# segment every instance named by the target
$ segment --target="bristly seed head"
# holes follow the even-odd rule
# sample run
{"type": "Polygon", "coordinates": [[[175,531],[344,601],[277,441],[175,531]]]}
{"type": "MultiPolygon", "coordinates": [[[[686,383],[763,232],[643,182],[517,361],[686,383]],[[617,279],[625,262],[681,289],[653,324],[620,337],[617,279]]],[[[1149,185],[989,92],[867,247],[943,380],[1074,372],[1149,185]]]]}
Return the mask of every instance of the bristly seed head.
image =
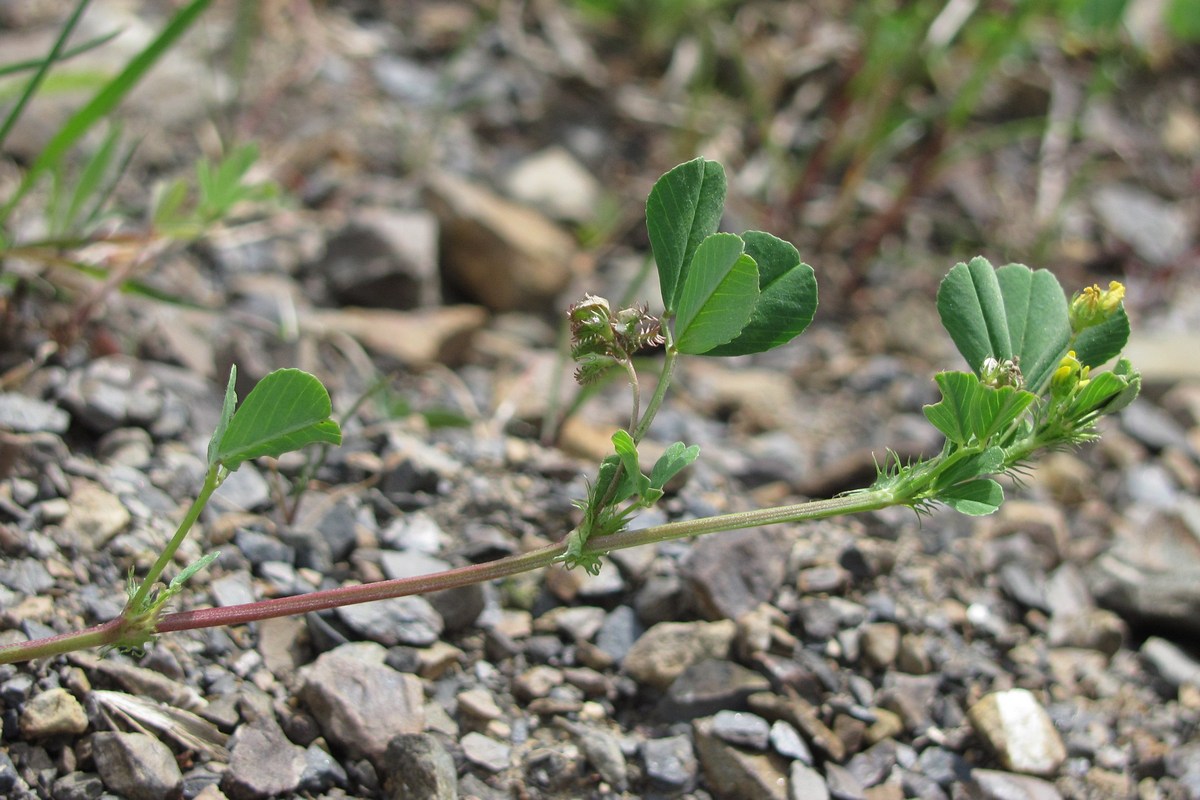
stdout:
{"type": "Polygon", "coordinates": [[[645,304],[622,309],[614,315],[606,299],[589,294],[569,307],[568,314],[571,336],[571,355],[578,365],[574,376],[578,382],[586,384],[598,379],[610,368],[625,362],[638,351],[660,345],[664,342],[660,320],[649,314],[645,304]]]}

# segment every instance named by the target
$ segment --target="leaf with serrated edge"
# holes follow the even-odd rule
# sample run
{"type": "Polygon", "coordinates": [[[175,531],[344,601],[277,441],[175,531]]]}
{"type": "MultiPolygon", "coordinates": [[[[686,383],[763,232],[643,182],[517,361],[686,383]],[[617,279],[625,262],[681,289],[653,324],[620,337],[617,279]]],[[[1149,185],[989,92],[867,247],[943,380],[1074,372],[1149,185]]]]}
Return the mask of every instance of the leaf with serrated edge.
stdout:
{"type": "Polygon", "coordinates": [[[650,484],[648,480],[641,472],[637,447],[631,435],[626,430],[617,430],[611,438],[616,452],[624,468],[623,485],[627,482],[631,482],[633,490],[631,494],[643,495],[650,484]]]}
{"type": "Polygon", "coordinates": [[[656,462],[651,471],[650,480],[651,487],[660,489],[676,475],[696,460],[700,449],[698,445],[685,446],[683,442],[675,442],[668,447],[656,462]]]}

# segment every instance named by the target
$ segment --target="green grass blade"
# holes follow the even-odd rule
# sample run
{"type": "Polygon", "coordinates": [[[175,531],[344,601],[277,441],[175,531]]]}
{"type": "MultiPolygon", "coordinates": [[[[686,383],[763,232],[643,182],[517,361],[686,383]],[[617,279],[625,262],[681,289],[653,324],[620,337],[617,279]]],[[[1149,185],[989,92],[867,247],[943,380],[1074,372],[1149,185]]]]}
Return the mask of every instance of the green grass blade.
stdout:
{"type": "Polygon", "coordinates": [[[61,222],[63,226],[61,233],[77,230],[82,222],[81,213],[86,205],[101,192],[107,175],[111,172],[121,132],[120,125],[113,125],[104,138],[101,144],[87,161],[75,185],[61,222]]]}
{"type": "MultiPolygon", "coordinates": [[[[111,41],[121,34],[123,30],[119,29],[96,37],[59,53],[55,61],[61,63],[100,47],[111,41]]],[[[46,63],[46,58],[38,58],[23,61],[0,65],[0,78],[26,71],[39,68],[46,63]]],[[[91,1],[85,0],[85,4],[91,1]]]]}
{"type": "Polygon", "coordinates": [[[156,62],[187,30],[207,7],[212,0],[193,0],[176,13],[158,36],[129,62],[124,69],[68,120],[51,139],[30,168],[18,189],[0,214],[0,220],[5,217],[42,174],[60,162],[71,147],[85,134],[116,107],[156,62]]]}
{"type": "MultiPolygon", "coordinates": [[[[50,68],[61,56],[67,40],[73,31],[86,8],[90,4],[90,0],[79,0],[74,10],[62,28],[57,39],[48,54],[41,61],[36,71],[29,81],[16,103],[0,126],[0,149],[2,149],[8,135],[37,90],[50,68]]],[[[8,210],[15,203],[10,201],[4,212],[0,214],[0,220],[6,219],[8,210]]],[[[20,196],[24,192],[19,190],[16,194],[20,196]]]]}
{"type": "Polygon", "coordinates": [[[121,157],[119,164],[108,174],[106,182],[95,194],[91,205],[79,220],[79,226],[84,229],[88,229],[98,221],[105,205],[114,192],[118,183],[128,170],[137,147],[137,143],[129,146],[121,157]]]}

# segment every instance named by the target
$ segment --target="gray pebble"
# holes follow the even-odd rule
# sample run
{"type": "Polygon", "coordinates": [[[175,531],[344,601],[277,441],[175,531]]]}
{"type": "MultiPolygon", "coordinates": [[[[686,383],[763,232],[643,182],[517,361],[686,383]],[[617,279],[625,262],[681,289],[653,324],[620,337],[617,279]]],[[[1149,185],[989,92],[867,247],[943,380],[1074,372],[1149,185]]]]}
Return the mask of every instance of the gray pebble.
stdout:
{"type": "Polygon", "coordinates": [[[695,784],[697,771],[697,763],[690,737],[684,734],[670,737],[646,740],[642,743],[641,752],[647,776],[656,783],[667,788],[687,791],[695,784]]]}
{"type": "Polygon", "coordinates": [[[438,738],[430,733],[412,733],[394,737],[389,744],[381,768],[388,797],[398,800],[421,797],[430,800],[455,800],[458,796],[458,779],[454,760],[438,738]]]}
{"type": "Polygon", "coordinates": [[[460,743],[463,749],[463,753],[469,761],[491,772],[498,772],[510,767],[512,751],[510,746],[478,732],[471,732],[462,737],[460,743]]]}
{"type": "Polygon", "coordinates": [[[62,435],[67,429],[70,422],[70,415],[65,411],[54,404],[18,393],[0,393],[0,428],[19,433],[45,432],[62,435]]]}
{"type": "Polygon", "coordinates": [[[97,768],[106,787],[112,792],[134,800],[157,800],[172,795],[179,787],[182,776],[173,754],[167,746],[152,736],[140,733],[112,732],[93,733],[91,742],[97,768]]]}
{"type": "Polygon", "coordinates": [[[712,733],[730,744],[758,751],[765,750],[768,744],[770,732],[770,725],[766,720],[756,714],[726,710],[717,711],[713,719],[712,733]]]}
{"type": "Polygon", "coordinates": [[[340,620],[359,635],[385,646],[401,644],[417,646],[427,646],[437,641],[443,631],[443,621],[437,612],[427,600],[419,596],[405,596],[373,602],[340,607],[335,612],[340,620]]]}

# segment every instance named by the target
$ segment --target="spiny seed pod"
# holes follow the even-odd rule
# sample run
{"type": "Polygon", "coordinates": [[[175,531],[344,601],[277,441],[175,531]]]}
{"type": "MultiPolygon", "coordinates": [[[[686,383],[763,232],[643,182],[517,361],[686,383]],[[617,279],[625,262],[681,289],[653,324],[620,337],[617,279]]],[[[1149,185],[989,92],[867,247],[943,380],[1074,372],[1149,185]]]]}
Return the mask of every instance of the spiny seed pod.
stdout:
{"type": "Polygon", "coordinates": [[[574,376],[579,383],[589,383],[596,380],[610,368],[626,362],[637,351],[662,344],[664,340],[660,321],[649,313],[644,305],[622,309],[614,316],[606,299],[589,294],[568,308],[568,317],[571,335],[571,354],[578,366],[574,376]]]}
{"type": "Polygon", "coordinates": [[[660,320],[649,313],[645,303],[618,311],[616,326],[617,337],[626,352],[631,354],[644,349],[658,346],[664,343],[660,320]]]}

